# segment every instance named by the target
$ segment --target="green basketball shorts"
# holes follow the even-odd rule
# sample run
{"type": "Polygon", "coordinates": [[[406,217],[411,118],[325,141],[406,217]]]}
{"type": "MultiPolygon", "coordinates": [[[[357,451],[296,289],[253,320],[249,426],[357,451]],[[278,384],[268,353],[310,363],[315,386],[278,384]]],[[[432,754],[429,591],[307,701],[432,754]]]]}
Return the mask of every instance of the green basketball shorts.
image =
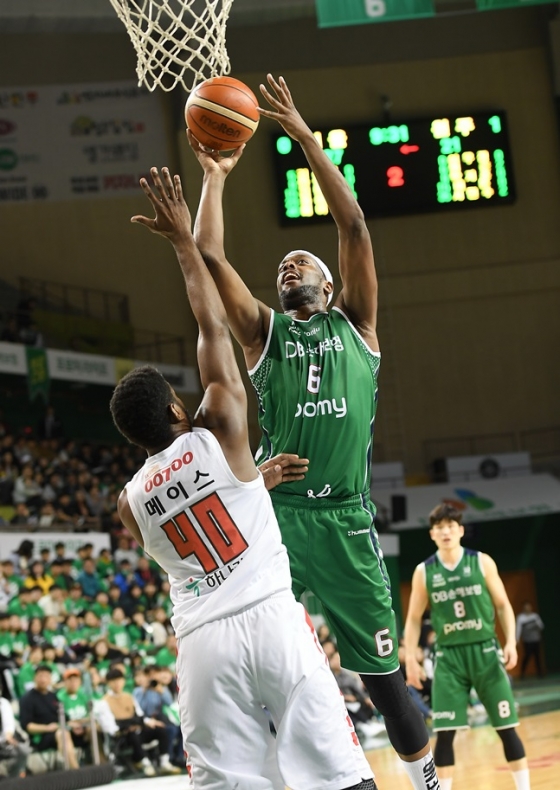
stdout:
{"type": "Polygon", "coordinates": [[[271,495],[283,539],[289,553],[294,595],[298,598],[309,589],[321,602],[327,622],[336,638],[342,665],[349,670],[367,674],[388,674],[398,669],[398,644],[395,615],[392,609],[390,581],[383,559],[374,525],[375,509],[365,496],[359,495],[342,500],[326,499],[314,499],[276,493],[272,490],[271,495]]]}
{"type": "Polygon", "coordinates": [[[468,728],[467,711],[471,687],[475,689],[480,700],[487,712],[492,726],[499,730],[515,726],[519,723],[510,682],[503,664],[498,654],[498,646],[495,638],[483,642],[463,645],[437,647],[436,652],[432,690],[432,703],[434,731],[468,728]]]}

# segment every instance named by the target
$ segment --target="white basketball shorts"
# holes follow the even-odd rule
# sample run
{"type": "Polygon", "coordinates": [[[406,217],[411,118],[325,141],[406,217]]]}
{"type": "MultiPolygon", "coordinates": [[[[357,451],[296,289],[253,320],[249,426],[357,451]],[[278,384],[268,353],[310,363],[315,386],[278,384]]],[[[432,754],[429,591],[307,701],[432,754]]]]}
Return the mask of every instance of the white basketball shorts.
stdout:
{"type": "Polygon", "coordinates": [[[285,784],[292,790],[343,790],[373,776],[346,711],[344,702],[307,614],[289,591],[275,595],[239,613],[205,624],[179,640],[177,670],[182,732],[196,790],[283,790],[285,784]],[[278,734],[275,741],[270,733],[268,711],[278,734]]]}

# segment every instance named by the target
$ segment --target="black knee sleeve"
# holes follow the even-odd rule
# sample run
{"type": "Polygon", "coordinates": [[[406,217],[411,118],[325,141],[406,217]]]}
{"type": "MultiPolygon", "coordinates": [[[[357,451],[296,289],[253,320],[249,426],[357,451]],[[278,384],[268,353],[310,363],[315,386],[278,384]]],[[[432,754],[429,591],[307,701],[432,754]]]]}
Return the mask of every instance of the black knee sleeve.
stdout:
{"type": "Polygon", "coordinates": [[[428,731],[422,716],[412,700],[401,672],[397,671],[386,675],[361,675],[362,679],[376,708],[384,718],[388,736],[394,749],[400,754],[406,756],[415,754],[425,748],[429,741],[428,731]]]}
{"type": "Polygon", "coordinates": [[[439,767],[454,766],[454,758],[453,741],[455,736],[456,730],[447,730],[438,732],[434,753],[434,761],[437,769],[439,767]]]}
{"type": "Polygon", "coordinates": [[[522,759],[526,756],[523,744],[516,732],[515,728],[510,728],[497,730],[497,733],[501,739],[503,744],[504,752],[507,761],[510,762],[522,759]]]}
{"type": "Polygon", "coordinates": [[[346,789],[347,790],[378,790],[376,783],[373,779],[367,779],[369,780],[364,780],[359,784],[346,789]]]}
{"type": "Polygon", "coordinates": [[[397,671],[390,674],[382,675],[360,675],[377,710],[386,718],[398,718],[406,714],[413,704],[401,671],[397,671]]]}

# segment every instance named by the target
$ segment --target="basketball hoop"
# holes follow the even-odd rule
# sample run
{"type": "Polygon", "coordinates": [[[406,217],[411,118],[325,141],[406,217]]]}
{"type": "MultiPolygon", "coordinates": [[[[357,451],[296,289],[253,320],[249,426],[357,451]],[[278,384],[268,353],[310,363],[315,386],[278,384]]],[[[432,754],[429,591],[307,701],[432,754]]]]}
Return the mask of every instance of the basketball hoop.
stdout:
{"type": "Polygon", "coordinates": [[[125,26],[136,52],[138,85],[144,84],[151,92],[158,86],[169,92],[179,83],[190,93],[194,85],[210,77],[226,75],[231,70],[225,43],[226,25],[233,0],[109,0],[125,26]]]}

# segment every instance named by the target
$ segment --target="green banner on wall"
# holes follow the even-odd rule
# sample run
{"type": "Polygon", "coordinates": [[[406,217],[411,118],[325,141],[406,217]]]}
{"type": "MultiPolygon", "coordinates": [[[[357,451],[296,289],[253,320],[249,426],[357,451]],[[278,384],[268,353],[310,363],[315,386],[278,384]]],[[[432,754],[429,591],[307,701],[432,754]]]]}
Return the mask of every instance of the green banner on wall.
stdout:
{"type": "Polygon", "coordinates": [[[429,17],[434,15],[434,9],[432,0],[316,0],[316,7],[319,27],[331,27],[392,21],[413,18],[429,17]]]}
{"type": "Polygon", "coordinates": [[[31,347],[27,346],[26,349],[28,386],[29,398],[31,402],[38,396],[42,397],[48,404],[50,388],[50,378],[46,350],[42,348],[31,347]]]}
{"type": "Polygon", "coordinates": [[[479,10],[490,10],[514,7],[520,7],[532,5],[537,5],[554,3],[558,6],[558,0],[476,0],[476,5],[479,10]]]}

